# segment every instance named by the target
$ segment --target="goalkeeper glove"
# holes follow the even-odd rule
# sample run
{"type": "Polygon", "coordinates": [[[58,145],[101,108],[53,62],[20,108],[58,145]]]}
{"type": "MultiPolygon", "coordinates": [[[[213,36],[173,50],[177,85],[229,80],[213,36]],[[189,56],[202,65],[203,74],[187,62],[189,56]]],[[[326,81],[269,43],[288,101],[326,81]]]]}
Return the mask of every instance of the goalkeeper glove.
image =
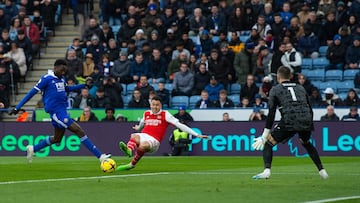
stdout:
{"type": "Polygon", "coordinates": [[[9,115],[15,115],[20,111],[16,108],[15,108],[11,109],[11,111],[9,113],[9,115]]]}
{"type": "Polygon", "coordinates": [[[264,128],[264,132],[263,130],[262,136],[255,138],[254,139],[254,144],[253,142],[252,147],[256,150],[263,150],[264,146],[267,141],[270,134],[270,129],[264,128]]]}

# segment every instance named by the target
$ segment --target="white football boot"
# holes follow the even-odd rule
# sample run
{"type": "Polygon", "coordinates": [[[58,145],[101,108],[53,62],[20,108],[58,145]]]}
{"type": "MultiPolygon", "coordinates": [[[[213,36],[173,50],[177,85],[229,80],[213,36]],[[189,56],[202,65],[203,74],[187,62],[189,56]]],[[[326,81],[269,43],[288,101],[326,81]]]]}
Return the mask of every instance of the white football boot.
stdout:
{"type": "Polygon", "coordinates": [[[329,177],[325,169],[321,169],[319,172],[320,177],[323,179],[328,179],[329,177]]]}
{"type": "Polygon", "coordinates": [[[100,155],[99,160],[101,163],[108,158],[109,158],[113,155],[109,154],[101,154],[101,157],[100,155]]]}
{"type": "Polygon", "coordinates": [[[255,179],[269,179],[271,174],[270,169],[266,168],[263,172],[256,175],[251,178],[255,179]]]}
{"type": "Polygon", "coordinates": [[[34,147],[32,145],[28,145],[26,148],[27,155],[26,157],[29,163],[33,163],[32,162],[34,155],[34,147]]]}

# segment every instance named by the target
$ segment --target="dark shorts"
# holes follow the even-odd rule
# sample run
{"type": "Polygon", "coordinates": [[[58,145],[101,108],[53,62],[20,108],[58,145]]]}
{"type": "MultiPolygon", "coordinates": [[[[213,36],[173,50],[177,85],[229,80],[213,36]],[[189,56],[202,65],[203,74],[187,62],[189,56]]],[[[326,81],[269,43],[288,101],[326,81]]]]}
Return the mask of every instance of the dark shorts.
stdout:
{"type": "Polygon", "coordinates": [[[310,139],[312,132],[313,131],[290,131],[286,129],[282,129],[278,127],[276,127],[272,130],[271,135],[277,143],[285,143],[295,135],[298,134],[299,138],[305,143],[310,139]]]}

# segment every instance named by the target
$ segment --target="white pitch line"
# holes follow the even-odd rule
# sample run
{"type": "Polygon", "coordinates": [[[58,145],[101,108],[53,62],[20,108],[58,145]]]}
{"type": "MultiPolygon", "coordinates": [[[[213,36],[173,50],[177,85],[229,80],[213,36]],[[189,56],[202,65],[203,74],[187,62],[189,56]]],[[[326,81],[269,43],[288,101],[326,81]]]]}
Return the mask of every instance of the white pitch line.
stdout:
{"type": "Polygon", "coordinates": [[[50,179],[29,180],[14,181],[0,182],[0,185],[19,184],[26,183],[35,183],[50,182],[67,181],[86,180],[99,179],[118,178],[134,177],[143,176],[152,176],[170,174],[166,172],[162,172],[160,173],[152,173],[136,174],[118,175],[101,176],[83,177],[68,178],[50,179]]]}
{"type": "Polygon", "coordinates": [[[360,196],[350,196],[346,197],[332,198],[327,199],[312,201],[308,201],[303,203],[324,203],[329,202],[340,201],[345,200],[356,199],[360,199],[360,196]]]}
{"type": "MultiPolygon", "coordinates": [[[[195,172],[170,172],[148,173],[135,174],[113,175],[101,176],[79,177],[70,178],[48,179],[28,180],[10,181],[4,182],[0,182],[0,185],[7,185],[25,183],[36,183],[49,182],[68,181],[85,180],[100,179],[117,178],[136,177],[147,176],[168,175],[180,175],[178,174],[185,175],[228,175],[232,174],[239,175],[253,175],[256,173],[252,172],[247,172],[225,171],[199,172],[193,171],[195,172]]],[[[310,173],[282,172],[275,173],[277,172],[271,174],[276,175],[312,175],[317,176],[317,173],[310,173]]],[[[349,174],[347,175],[356,176],[360,176],[360,174],[355,173],[357,174],[349,174]]]]}

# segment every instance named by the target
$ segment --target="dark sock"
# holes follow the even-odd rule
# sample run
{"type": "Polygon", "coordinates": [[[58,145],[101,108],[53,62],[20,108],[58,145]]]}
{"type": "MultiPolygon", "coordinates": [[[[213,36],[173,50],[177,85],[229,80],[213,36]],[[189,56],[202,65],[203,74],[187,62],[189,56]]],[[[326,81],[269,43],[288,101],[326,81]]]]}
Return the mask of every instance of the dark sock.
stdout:
{"type": "Polygon", "coordinates": [[[324,168],[323,167],[320,159],[320,158],[316,149],[310,142],[309,142],[302,144],[307,151],[309,155],[315,164],[319,171],[324,168]]]}
{"type": "Polygon", "coordinates": [[[273,153],[273,149],[272,151],[273,146],[274,145],[272,145],[267,142],[266,141],[263,151],[263,153],[264,167],[269,169],[271,168],[273,153]]]}

